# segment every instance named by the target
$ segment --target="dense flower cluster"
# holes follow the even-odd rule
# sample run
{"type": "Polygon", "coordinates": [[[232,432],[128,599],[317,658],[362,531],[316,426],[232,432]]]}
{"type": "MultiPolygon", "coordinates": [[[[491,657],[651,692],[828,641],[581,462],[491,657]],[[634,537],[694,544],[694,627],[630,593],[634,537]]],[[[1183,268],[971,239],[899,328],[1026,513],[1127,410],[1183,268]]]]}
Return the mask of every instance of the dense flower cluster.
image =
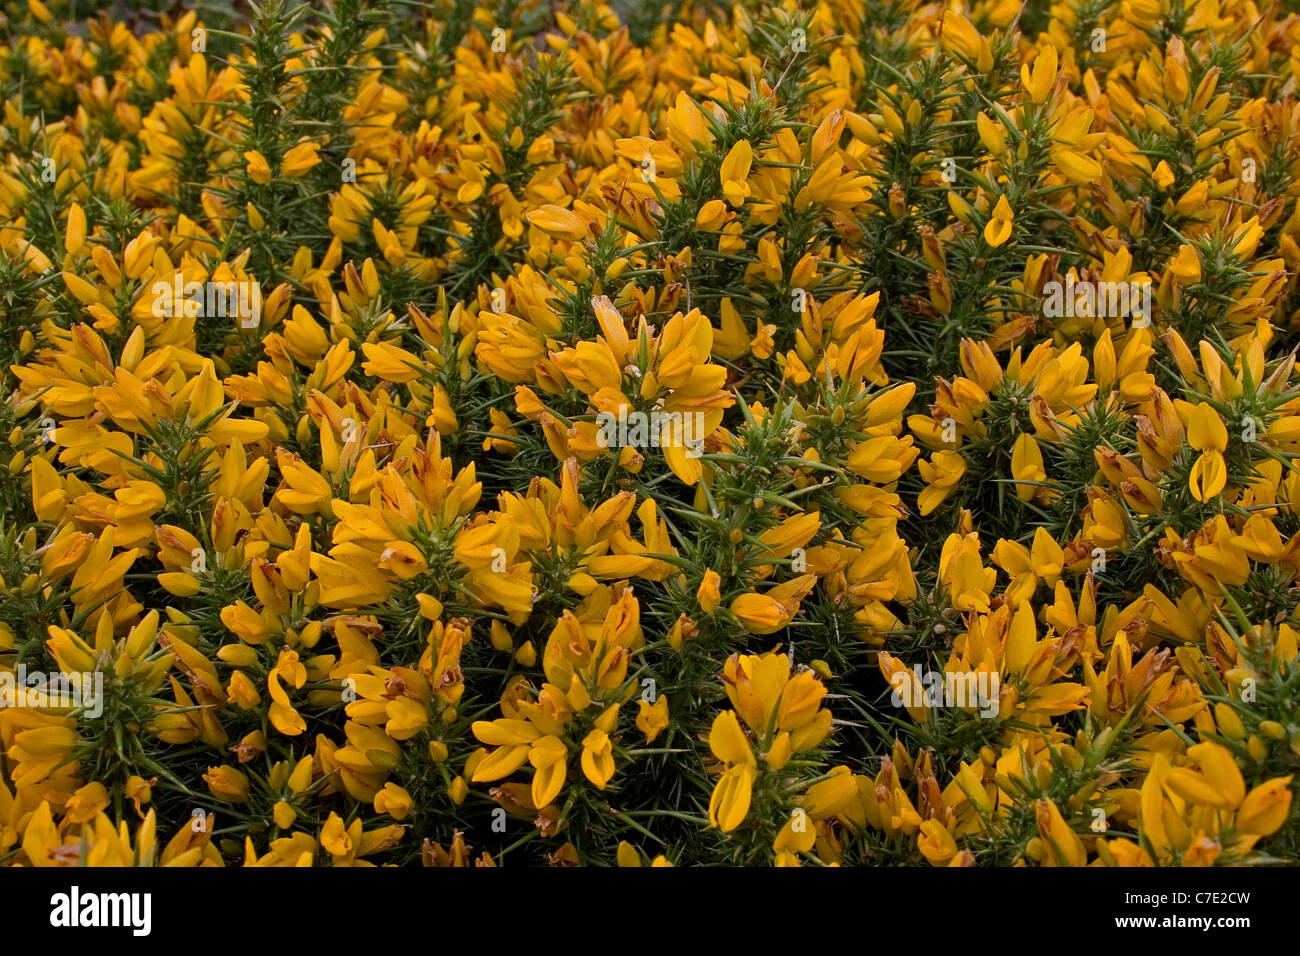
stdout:
{"type": "Polygon", "coordinates": [[[1300,266],[1300,15],[1250,0],[924,3],[917,0],[636,4],[330,0],[313,9],[267,0],[244,13],[135,11],[123,22],[57,0],[9,2],[0,58],[0,375],[0,863],[15,865],[1210,865],[1300,862],[1300,809],[1292,801],[1300,753],[1300,386],[1295,272],[1300,266]]]}

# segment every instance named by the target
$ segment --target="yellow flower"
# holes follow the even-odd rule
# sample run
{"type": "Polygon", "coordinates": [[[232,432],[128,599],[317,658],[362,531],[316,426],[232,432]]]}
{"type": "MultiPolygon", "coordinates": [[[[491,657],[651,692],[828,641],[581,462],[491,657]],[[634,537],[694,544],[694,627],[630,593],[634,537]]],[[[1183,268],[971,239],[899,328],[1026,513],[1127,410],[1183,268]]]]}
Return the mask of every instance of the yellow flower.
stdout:
{"type": "Polygon", "coordinates": [[[1000,123],[996,122],[985,112],[980,112],[977,116],[977,130],[980,140],[988,151],[995,156],[1001,156],[1006,150],[1006,133],[1000,123]]]}
{"type": "Polygon", "coordinates": [[[1040,48],[1031,68],[1028,63],[1022,64],[1020,71],[1021,81],[1027,97],[1034,103],[1041,104],[1047,101],[1057,76],[1058,58],[1056,47],[1049,43],[1040,48]]]}
{"type": "Polygon", "coordinates": [[[704,574],[700,585],[697,591],[697,600],[702,610],[707,614],[717,607],[720,601],[720,575],[712,569],[707,569],[704,574]]]}
{"type": "MultiPolygon", "coordinates": [[[[331,812],[321,831],[320,840],[321,846],[329,852],[333,857],[345,857],[352,854],[354,847],[354,842],[352,838],[351,828],[346,826],[337,813],[331,812]]],[[[360,831],[360,821],[355,821],[355,825],[360,831]]]]}
{"type": "Polygon", "coordinates": [[[1190,245],[1185,244],[1180,246],[1177,253],[1169,265],[1169,272],[1185,285],[1189,285],[1199,281],[1202,273],[1200,260],[1194,248],[1190,245]]]}
{"type": "Polygon", "coordinates": [[[1236,825],[1241,832],[1258,836],[1267,836],[1277,831],[1288,819],[1293,795],[1290,787],[1292,775],[1268,781],[1253,789],[1244,798],[1238,811],[1236,825]]]}
{"type": "Polygon", "coordinates": [[[921,825],[917,841],[918,849],[933,866],[946,866],[957,854],[959,849],[951,833],[938,819],[925,820],[921,825]]]}
{"type": "Polygon", "coordinates": [[[243,772],[227,765],[210,768],[203,778],[213,796],[222,801],[232,803],[240,803],[247,802],[249,798],[249,780],[243,772]]]}
{"type": "Polygon", "coordinates": [[[110,799],[107,789],[100,783],[94,782],[82,787],[75,792],[67,807],[69,820],[79,823],[85,823],[90,821],[109,805],[110,799]]]}
{"type": "Polygon", "coordinates": [[[747,180],[749,176],[753,155],[752,145],[746,140],[740,140],[731,148],[722,162],[719,175],[724,196],[733,207],[740,208],[751,193],[747,180]]]}
{"type": "Polygon", "coordinates": [[[754,756],[737,719],[735,712],[725,710],[715,718],[709,737],[710,748],[717,758],[727,763],[754,763],[754,756]]]}
{"type": "Polygon", "coordinates": [[[1033,436],[1023,432],[1017,439],[1013,447],[1011,467],[1013,477],[1017,479],[1016,494],[1023,501],[1030,501],[1043,490],[1039,485],[1026,483],[1031,482],[1040,483],[1046,481],[1046,474],[1044,470],[1042,453],[1037,442],[1033,436]]]}
{"type": "Polygon", "coordinates": [[[1082,841],[1065,821],[1055,803],[1049,800],[1037,800],[1034,805],[1039,837],[1045,845],[1042,854],[1042,862],[1044,866],[1082,866],[1086,864],[1087,853],[1082,841]]]}
{"type": "Polygon", "coordinates": [[[812,850],[816,840],[816,830],[806,811],[801,808],[796,808],[775,839],[772,848],[778,852],[786,850],[798,853],[807,853],[812,850]]]}
{"type": "Polygon", "coordinates": [[[615,770],[613,756],[612,743],[606,731],[598,728],[591,731],[582,742],[582,768],[587,779],[599,789],[604,789],[615,770]]]}
{"type": "Polygon", "coordinates": [[[84,250],[87,231],[87,223],[84,211],[78,203],[74,202],[70,206],[65,230],[64,245],[65,249],[69,254],[76,255],[84,250]]]}
{"type": "Polygon", "coordinates": [[[244,672],[239,669],[232,673],[227,690],[227,698],[229,702],[246,711],[254,710],[261,702],[261,697],[256,687],[244,672]]]}
{"type": "Polygon", "coordinates": [[[731,832],[743,822],[749,810],[755,773],[754,765],[750,763],[741,763],[733,766],[723,773],[713,791],[709,806],[709,816],[710,824],[725,832],[731,832]]]}
{"type": "Polygon", "coordinates": [[[255,183],[263,185],[270,181],[272,173],[266,158],[259,151],[247,151],[242,155],[246,162],[246,172],[255,183]]]}
{"type": "Polygon", "coordinates": [[[297,145],[288,150],[281,161],[281,174],[289,178],[299,178],[322,161],[319,155],[319,144],[314,142],[305,142],[297,145]]]}
{"type": "Polygon", "coordinates": [[[776,586],[763,594],[749,593],[740,596],[731,604],[731,610],[752,634],[771,634],[784,628],[798,612],[801,600],[811,591],[816,582],[815,575],[805,574],[776,586]]]}
{"type": "Polygon", "coordinates": [[[377,813],[386,813],[396,820],[403,820],[409,813],[413,805],[413,801],[409,793],[403,788],[389,781],[384,787],[374,798],[374,808],[377,813]]]}
{"type": "Polygon", "coordinates": [[[1188,442],[1192,448],[1201,452],[1189,475],[1189,487],[1194,497],[1201,502],[1209,501],[1223,490],[1227,482],[1227,470],[1223,452],[1227,446],[1227,431],[1222,420],[1212,407],[1202,401],[1193,409],[1189,419],[1187,432],[1188,442]]]}
{"type": "Polygon", "coordinates": [[[918,496],[917,505],[921,516],[930,515],[953,491],[965,473],[967,468],[965,459],[960,453],[953,451],[939,451],[934,453],[928,461],[923,459],[918,462],[918,469],[921,477],[927,484],[918,496]]]}
{"type": "Polygon", "coordinates": [[[568,752],[562,739],[556,736],[547,735],[533,743],[528,753],[529,761],[535,769],[531,787],[531,796],[534,804],[539,808],[552,804],[560,793],[566,780],[568,752]]]}
{"type": "Polygon", "coordinates": [[[639,711],[636,721],[637,728],[644,734],[647,744],[652,743],[657,736],[669,726],[668,702],[666,697],[660,696],[653,704],[642,699],[639,703],[639,711]]]}
{"type": "Polygon", "coordinates": [[[987,244],[995,248],[1005,244],[1012,234],[1013,218],[1013,212],[1007,200],[1005,195],[1000,196],[991,216],[984,229],[984,238],[987,244]]]}
{"type": "Polygon", "coordinates": [[[530,223],[552,236],[579,242],[589,234],[586,222],[574,212],[556,205],[546,205],[527,214],[527,218],[530,223]]]}
{"type": "Polygon", "coordinates": [[[721,200],[714,199],[703,205],[697,215],[696,226],[702,231],[712,233],[717,232],[725,223],[728,214],[726,204],[721,200]]]}

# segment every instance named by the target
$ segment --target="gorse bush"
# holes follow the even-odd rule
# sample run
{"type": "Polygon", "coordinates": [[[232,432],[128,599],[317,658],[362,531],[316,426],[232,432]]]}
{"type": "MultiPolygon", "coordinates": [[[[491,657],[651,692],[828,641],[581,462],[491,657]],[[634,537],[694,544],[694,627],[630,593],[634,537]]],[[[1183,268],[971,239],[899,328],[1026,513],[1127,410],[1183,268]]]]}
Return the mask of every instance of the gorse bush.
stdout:
{"type": "Polygon", "coordinates": [[[1235,0],[1020,3],[581,3],[353,0],[134,8],[118,19],[76,2],[9,1],[0,46],[0,377],[0,862],[12,865],[1202,865],[1300,863],[1300,815],[1291,798],[1300,756],[1300,474],[1299,119],[1296,15],[1235,0]]]}

